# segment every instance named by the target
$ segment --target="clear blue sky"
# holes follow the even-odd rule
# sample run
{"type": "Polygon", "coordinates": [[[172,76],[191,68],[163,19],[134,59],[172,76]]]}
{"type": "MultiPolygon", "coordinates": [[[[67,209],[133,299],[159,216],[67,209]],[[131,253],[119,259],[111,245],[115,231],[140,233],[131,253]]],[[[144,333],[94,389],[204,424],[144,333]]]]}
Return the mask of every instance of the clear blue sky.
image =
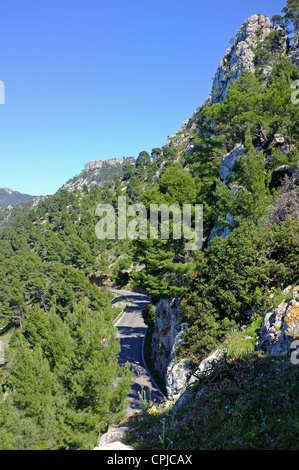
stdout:
{"type": "Polygon", "coordinates": [[[229,46],[229,41],[248,17],[256,12],[271,16],[282,11],[285,0],[216,0],[212,1],[184,0],[0,0],[0,78],[5,84],[5,104],[0,106],[0,154],[1,158],[0,187],[8,187],[21,192],[37,195],[53,194],[69,179],[82,171],[85,161],[126,156],[138,156],[139,151],[164,146],[168,136],[177,131],[184,120],[188,119],[210,94],[214,75],[219,62],[229,46]]]}

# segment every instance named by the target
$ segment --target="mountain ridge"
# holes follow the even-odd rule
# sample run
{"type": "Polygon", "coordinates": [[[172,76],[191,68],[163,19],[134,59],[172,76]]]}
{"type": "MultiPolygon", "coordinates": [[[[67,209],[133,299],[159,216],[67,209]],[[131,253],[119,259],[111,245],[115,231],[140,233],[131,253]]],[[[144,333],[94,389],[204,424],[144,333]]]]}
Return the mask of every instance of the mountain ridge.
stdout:
{"type": "Polygon", "coordinates": [[[0,189],[0,209],[10,206],[14,206],[24,202],[28,202],[34,198],[37,197],[32,195],[22,193],[11,189],[12,188],[4,187],[0,189]]]}
{"type": "Polygon", "coordinates": [[[82,171],[76,176],[70,179],[62,186],[61,190],[69,190],[82,189],[85,185],[89,188],[94,185],[103,186],[107,182],[113,182],[117,176],[121,176],[124,174],[125,166],[134,164],[135,160],[134,157],[123,157],[119,158],[113,158],[90,161],[86,162],[82,171]]]}

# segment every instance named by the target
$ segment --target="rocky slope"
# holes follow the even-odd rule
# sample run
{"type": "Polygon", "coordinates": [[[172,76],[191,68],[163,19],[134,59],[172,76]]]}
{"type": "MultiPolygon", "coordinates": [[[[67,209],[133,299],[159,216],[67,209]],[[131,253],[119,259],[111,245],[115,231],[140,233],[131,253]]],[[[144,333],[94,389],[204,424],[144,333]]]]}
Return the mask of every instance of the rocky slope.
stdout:
{"type": "Polygon", "coordinates": [[[231,40],[232,46],[227,50],[216,71],[213,81],[211,93],[200,107],[198,107],[191,118],[183,123],[180,129],[167,140],[166,147],[174,147],[179,148],[181,157],[185,154],[190,155],[194,150],[193,137],[199,133],[200,115],[200,110],[212,103],[220,103],[225,99],[228,87],[234,81],[240,77],[245,70],[253,73],[257,73],[266,81],[274,65],[283,57],[289,55],[295,64],[297,59],[299,46],[299,41],[293,45],[293,50],[289,50],[289,41],[287,36],[282,28],[278,26],[274,26],[270,19],[263,15],[252,15],[241,27],[237,33],[235,38],[231,40]]]}
{"type": "Polygon", "coordinates": [[[80,174],[73,178],[68,181],[61,189],[68,190],[82,189],[85,184],[89,188],[95,185],[102,186],[106,182],[113,182],[118,175],[123,176],[126,165],[130,165],[134,164],[135,160],[132,156],[127,158],[117,158],[101,160],[91,161],[86,163],[83,170],[80,174]]]}
{"type": "Polygon", "coordinates": [[[213,103],[221,102],[225,99],[228,86],[235,80],[246,70],[254,74],[259,66],[261,68],[260,73],[265,80],[271,72],[273,66],[277,60],[286,54],[288,45],[287,36],[281,28],[273,25],[268,17],[261,15],[252,15],[241,27],[237,33],[232,45],[226,52],[224,57],[220,63],[215,75],[213,83],[212,96],[213,103]],[[257,53],[265,41],[271,35],[273,43],[272,46],[270,40],[267,49],[269,54],[271,52],[271,58],[267,57],[267,60],[264,64],[261,56],[257,53]]]}
{"type": "MultiPolygon", "coordinates": [[[[158,303],[156,308],[155,329],[152,342],[152,357],[154,361],[156,370],[165,378],[168,399],[180,400],[176,403],[180,406],[189,395],[187,387],[194,383],[198,375],[222,359],[225,349],[218,349],[202,361],[196,371],[192,371],[192,359],[185,358],[177,360],[176,355],[179,347],[182,343],[182,336],[187,325],[180,322],[182,315],[180,304],[176,298],[171,301],[163,300],[158,303]]],[[[299,331],[299,286],[290,286],[284,290],[285,298],[277,308],[265,313],[262,325],[258,333],[258,339],[256,345],[256,349],[270,355],[281,355],[289,356],[298,345],[299,331]]]]}
{"type": "MultiPolygon", "coordinates": [[[[263,15],[252,15],[240,28],[235,38],[231,41],[232,45],[226,52],[218,67],[214,78],[211,96],[204,102],[203,107],[209,106],[213,103],[220,103],[225,99],[228,87],[235,80],[246,70],[257,75],[266,83],[274,65],[278,63],[283,57],[291,57],[295,64],[298,56],[299,41],[290,50],[288,38],[283,29],[273,25],[269,18],[263,15]]],[[[152,357],[156,369],[165,378],[168,398],[177,398],[182,395],[191,376],[192,362],[188,359],[176,360],[176,353],[181,341],[182,334],[186,325],[181,323],[182,314],[178,299],[163,300],[157,304],[156,311],[155,329],[152,345],[152,357]]],[[[259,348],[271,354],[276,351],[288,353],[298,327],[298,287],[293,292],[293,298],[289,301],[285,300],[274,312],[265,313],[265,318],[258,344],[259,348]]],[[[198,108],[190,119],[184,122],[180,130],[167,139],[166,147],[173,147],[179,149],[178,158],[183,160],[194,151],[193,137],[200,134],[200,116],[202,108],[198,108]]],[[[231,151],[224,155],[218,176],[232,191],[236,192],[240,189],[227,180],[228,175],[232,174],[234,165],[240,157],[245,155],[244,143],[238,143],[231,151]]],[[[227,214],[227,227],[219,229],[215,225],[210,234],[209,241],[218,236],[227,237],[233,228],[234,222],[231,216],[227,214]]],[[[278,148],[282,154],[286,155],[290,149],[282,136],[276,135],[271,145],[278,148]]],[[[215,351],[210,358],[206,358],[198,369],[203,371],[210,362],[221,357],[221,352],[215,351]]]]}
{"type": "Polygon", "coordinates": [[[292,299],[284,299],[278,307],[266,313],[264,319],[262,327],[260,331],[259,339],[257,344],[257,348],[264,351],[268,354],[274,355],[281,354],[285,355],[289,353],[294,341],[298,340],[299,336],[299,285],[294,288],[290,287],[286,289],[285,294],[291,293],[292,299]]]}
{"type": "Polygon", "coordinates": [[[31,197],[27,202],[22,202],[15,205],[10,204],[4,208],[0,208],[0,231],[4,230],[8,227],[13,226],[15,222],[19,216],[23,216],[29,213],[33,209],[41,202],[45,200],[49,196],[39,196],[35,197],[31,197]]]}

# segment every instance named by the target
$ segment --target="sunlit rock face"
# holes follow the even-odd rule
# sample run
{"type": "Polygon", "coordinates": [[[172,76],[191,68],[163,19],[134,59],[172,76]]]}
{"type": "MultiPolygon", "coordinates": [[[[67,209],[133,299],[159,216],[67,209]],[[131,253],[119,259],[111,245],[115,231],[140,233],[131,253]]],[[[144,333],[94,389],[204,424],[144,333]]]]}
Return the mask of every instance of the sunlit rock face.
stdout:
{"type": "Polygon", "coordinates": [[[292,346],[293,342],[299,338],[299,285],[292,292],[292,300],[284,300],[276,309],[272,310],[265,315],[262,327],[260,331],[259,338],[257,344],[257,349],[264,351],[268,354],[276,355],[279,354],[288,354],[292,346]]]}
{"type": "MultiPolygon", "coordinates": [[[[238,32],[235,39],[232,40],[232,46],[226,52],[224,57],[221,61],[215,75],[212,92],[212,99],[213,103],[221,102],[225,99],[228,86],[235,80],[240,77],[245,70],[255,74],[256,68],[256,49],[270,34],[276,31],[281,32],[275,40],[278,44],[274,44],[272,53],[274,58],[276,56],[281,56],[285,54],[287,50],[287,36],[282,32],[281,28],[273,25],[269,18],[263,15],[252,15],[241,27],[238,32]]],[[[265,79],[271,72],[273,64],[270,62],[262,66],[261,74],[265,79]]]]}

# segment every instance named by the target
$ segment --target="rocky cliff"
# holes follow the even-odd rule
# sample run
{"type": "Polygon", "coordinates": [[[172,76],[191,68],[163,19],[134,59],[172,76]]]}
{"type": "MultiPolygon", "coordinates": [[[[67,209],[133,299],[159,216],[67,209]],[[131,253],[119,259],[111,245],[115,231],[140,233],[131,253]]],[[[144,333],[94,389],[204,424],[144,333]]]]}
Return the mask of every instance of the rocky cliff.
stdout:
{"type": "Polygon", "coordinates": [[[194,145],[192,142],[192,138],[199,133],[200,115],[200,110],[212,103],[216,103],[221,102],[225,99],[228,87],[234,81],[240,77],[245,70],[259,75],[266,81],[274,65],[284,56],[291,54],[294,62],[298,59],[298,53],[299,43],[293,47],[293,51],[289,51],[289,41],[287,36],[282,28],[273,24],[269,18],[263,15],[252,15],[241,27],[237,33],[236,37],[230,41],[232,45],[226,52],[218,67],[213,80],[211,94],[200,107],[196,110],[191,118],[183,122],[182,127],[167,140],[166,147],[174,147],[179,148],[179,153],[182,157],[185,154],[190,155],[194,150],[194,145]]]}
{"type": "Polygon", "coordinates": [[[123,157],[124,158],[116,158],[101,160],[91,161],[86,163],[84,167],[84,171],[88,171],[96,169],[100,169],[104,168],[108,166],[121,166],[125,164],[130,164],[135,162],[135,160],[132,156],[127,158],[123,157]]]}
{"type": "Polygon", "coordinates": [[[232,41],[232,46],[226,52],[224,57],[221,61],[214,77],[212,93],[212,99],[213,103],[221,102],[225,99],[228,86],[235,80],[240,77],[245,70],[254,74],[259,66],[260,73],[265,80],[268,77],[276,60],[287,54],[288,41],[287,36],[281,28],[273,25],[268,17],[261,15],[252,15],[241,27],[232,41]],[[263,46],[266,49],[267,57],[261,53],[263,46]],[[264,42],[268,37],[268,42],[264,42]]]}
{"type": "Polygon", "coordinates": [[[118,175],[123,176],[125,165],[130,165],[135,163],[135,159],[132,157],[125,157],[121,158],[117,158],[101,160],[91,161],[86,163],[82,172],[78,175],[68,181],[62,188],[68,190],[72,191],[76,189],[82,189],[85,184],[89,188],[95,185],[102,186],[106,182],[113,182],[118,175]]]}
{"type": "Polygon", "coordinates": [[[199,373],[206,370],[216,361],[220,360],[223,354],[221,350],[216,351],[201,362],[194,375],[192,371],[193,367],[193,362],[189,357],[178,359],[177,355],[180,346],[184,344],[183,336],[188,325],[182,322],[182,313],[180,301],[176,299],[169,300],[163,299],[156,305],[154,333],[152,339],[152,359],[155,365],[155,369],[164,377],[168,399],[173,400],[178,400],[178,407],[182,402],[179,398],[185,395],[186,387],[194,382],[194,377],[199,373]]]}
{"type": "Polygon", "coordinates": [[[170,356],[178,335],[181,329],[182,315],[180,301],[176,299],[170,300],[163,299],[156,305],[155,318],[155,328],[152,341],[152,358],[155,364],[155,369],[160,372],[161,375],[165,375],[170,361],[170,356]]]}

